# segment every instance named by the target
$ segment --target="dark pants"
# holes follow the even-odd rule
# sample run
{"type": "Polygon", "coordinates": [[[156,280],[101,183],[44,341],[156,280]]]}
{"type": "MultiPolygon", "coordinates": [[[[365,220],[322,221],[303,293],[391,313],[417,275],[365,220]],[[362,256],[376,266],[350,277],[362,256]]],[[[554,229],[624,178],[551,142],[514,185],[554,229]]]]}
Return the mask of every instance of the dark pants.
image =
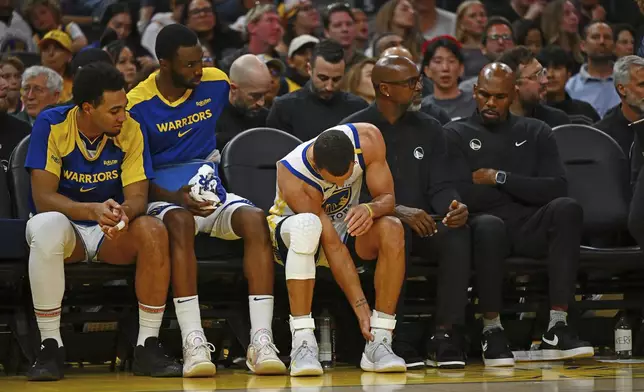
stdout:
{"type": "Polygon", "coordinates": [[[581,207],[575,200],[568,198],[557,198],[538,210],[526,221],[522,224],[508,227],[508,231],[511,241],[513,255],[535,258],[548,258],[548,264],[550,304],[554,306],[566,306],[574,294],[574,289],[578,267],[583,219],[583,211],[581,207]]]}
{"type": "Polygon", "coordinates": [[[644,248],[644,170],[641,170],[638,176],[635,184],[629,212],[628,223],[629,232],[637,242],[639,246],[644,248]]]}
{"type": "Polygon", "coordinates": [[[436,225],[439,232],[430,237],[422,238],[413,233],[411,244],[411,252],[415,255],[438,264],[437,287],[437,307],[435,321],[436,326],[449,326],[463,322],[464,311],[467,304],[467,290],[471,273],[470,263],[471,259],[470,244],[470,229],[466,226],[455,229],[445,227],[441,222],[436,225]]]}

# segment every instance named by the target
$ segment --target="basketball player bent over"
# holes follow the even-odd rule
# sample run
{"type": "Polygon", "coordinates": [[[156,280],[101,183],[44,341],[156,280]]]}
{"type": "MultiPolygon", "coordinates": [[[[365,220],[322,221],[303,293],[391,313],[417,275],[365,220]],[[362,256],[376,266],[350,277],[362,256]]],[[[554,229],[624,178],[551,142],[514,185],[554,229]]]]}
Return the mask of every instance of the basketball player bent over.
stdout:
{"type": "Polygon", "coordinates": [[[136,375],[167,377],[181,375],[181,366],[166,356],[158,341],[170,278],[170,266],[167,231],[161,221],[145,215],[148,195],[148,180],[151,175],[151,162],[139,124],[126,113],[125,82],[120,72],[110,64],[94,63],[79,70],[73,85],[74,106],[57,107],[41,113],[33,127],[25,167],[30,170],[34,215],[27,223],[26,237],[30,247],[29,276],[36,318],[42,342],[36,361],[27,373],[28,380],[49,381],[62,379],[65,354],[60,332],[61,307],[65,286],[64,264],[69,263],[102,261],[111,264],[137,264],[135,282],[136,293],[139,303],[139,333],[134,355],[134,371],[136,375]]]}
{"type": "Polygon", "coordinates": [[[325,131],[316,138],[300,145],[277,164],[277,196],[268,218],[277,260],[284,263],[291,311],[290,326],[292,333],[290,376],[319,375],[324,372],[318,359],[318,348],[314,334],[314,320],[310,314],[317,265],[329,265],[335,279],[352,305],[359,322],[361,331],[367,341],[361,360],[361,369],[372,372],[403,372],[407,369],[404,360],[394,354],[391,348],[392,334],[396,324],[394,313],[405,274],[403,228],[401,222],[392,216],[395,204],[393,179],[385,158],[385,145],[379,130],[371,124],[360,123],[338,126],[325,131]],[[377,260],[375,279],[376,298],[375,309],[372,314],[363,293],[350,250],[361,260],[377,260]],[[365,204],[358,204],[364,172],[366,183],[373,200],[365,204]]]}

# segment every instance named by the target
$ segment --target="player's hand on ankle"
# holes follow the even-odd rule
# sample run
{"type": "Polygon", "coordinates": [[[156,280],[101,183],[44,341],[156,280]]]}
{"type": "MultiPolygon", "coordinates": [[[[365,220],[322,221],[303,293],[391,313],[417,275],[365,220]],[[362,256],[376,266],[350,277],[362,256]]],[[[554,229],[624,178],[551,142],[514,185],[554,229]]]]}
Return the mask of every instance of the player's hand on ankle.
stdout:
{"type": "Polygon", "coordinates": [[[176,202],[183,207],[195,215],[205,217],[209,215],[214,212],[214,209],[207,209],[207,207],[211,207],[213,203],[206,201],[200,202],[195,200],[191,197],[190,192],[192,187],[189,185],[187,185],[176,191],[176,202]]]}
{"type": "Polygon", "coordinates": [[[370,308],[365,298],[362,298],[354,304],[354,311],[358,320],[361,332],[364,338],[369,341],[373,341],[374,337],[371,333],[371,328],[370,324],[371,312],[370,308]]]}

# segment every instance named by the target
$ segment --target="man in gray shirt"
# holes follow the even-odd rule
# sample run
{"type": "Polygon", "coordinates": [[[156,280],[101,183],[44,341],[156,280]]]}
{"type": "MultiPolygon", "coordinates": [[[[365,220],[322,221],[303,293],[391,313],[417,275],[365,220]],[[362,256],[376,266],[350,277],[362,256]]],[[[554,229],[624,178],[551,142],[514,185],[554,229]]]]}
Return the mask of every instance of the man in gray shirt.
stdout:
{"type": "Polygon", "coordinates": [[[433,105],[444,109],[452,120],[464,117],[469,117],[475,112],[476,106],[472,93],[467,93],[460,90],[458,86],[459,77],[463,74],[464,70],[463,57],[460,46],[456,40],[446,37],[434,40],[427,48],[423,60],[424,73],[434,82],[434,89],[433,94],[424,98],[422,102],[421,110],[425,111],[433,105]]]}

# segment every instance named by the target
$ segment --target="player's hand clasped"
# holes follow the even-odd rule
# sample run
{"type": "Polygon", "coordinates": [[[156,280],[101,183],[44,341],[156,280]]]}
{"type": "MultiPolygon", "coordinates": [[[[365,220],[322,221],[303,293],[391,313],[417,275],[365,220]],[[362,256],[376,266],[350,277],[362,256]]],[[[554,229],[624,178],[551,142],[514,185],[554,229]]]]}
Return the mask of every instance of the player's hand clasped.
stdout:
{"type": "Polygon", "coordinates": [[[367,202],[353,207],[349,211],[344,221],[348,223],[348,233],[352,236],[356,237],[365,234],[370,229],[373,224],[373,211],[371,207],[367,202]]]}
{"type": "Polygon", "coordinates": [[[418,235],[423,238],[431,236],[438,232],[435,221],[433,219],[428,213],[421,209],[403,206],[396,206],[396,214],[403,223],[411,227],[412,230],[418,235]]]}
{"type": "Polygon", "coordinates": [[[127,231],[129,219],[119,204],[115,200],[109,199],[102,203],[95,203],[92,213],[94,222],[95,221],[100,225],[101,229],[108,239],[113,240],[117,238],[121,234],[127,231]]]}
{"type": "Polygon", "coordinates": [[[190,194],[192,186],[186,185],[177,191],[176,190],[176,195],[177,203],[189,211],[194,215],[203,217],[207,217],[216,210],[207,207],[212,207],[212,202],[205,201],[201,202],[194,200],[190,194]]]}
{"type": "Polygon", "coordinates": [[[468,219],[469,213],[468,209],[466,205],[455,200],[453,200],[449,207],[449,211],[446,216],[441,223],[450,228],[457,228],[462,226],[466,224],[468,219]]]}

